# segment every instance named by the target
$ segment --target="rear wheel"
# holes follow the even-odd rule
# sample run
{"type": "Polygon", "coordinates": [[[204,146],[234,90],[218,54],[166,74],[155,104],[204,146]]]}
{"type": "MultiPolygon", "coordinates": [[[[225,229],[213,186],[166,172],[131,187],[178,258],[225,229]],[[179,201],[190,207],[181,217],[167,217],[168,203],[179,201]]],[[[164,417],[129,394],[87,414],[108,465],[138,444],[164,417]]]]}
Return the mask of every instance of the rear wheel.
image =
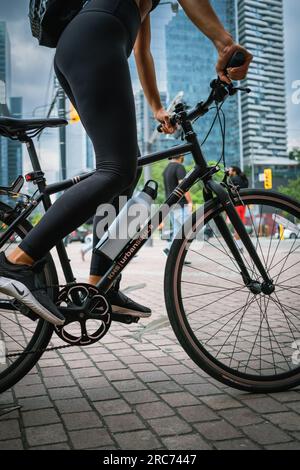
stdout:
{"type": "MultiPolygon", "coordinates": [[[[260,294],[254,295],[244,284],[236,262],[213,222],[215,216],[220,214],[227,220],[222,207],[216,202],[209,202],[202,211],[195,212],[184,228],[184,235],[175,240],[170,251],[165,274],[165,295],[168,314],[173,328],[181,344],[196,364],[216,379],[226,384],[239,389],[253,392],[273,392],[282,391],[300,384],[300,224],[300,203],[289,198],[273,192],[243,190],[241,194],[241,199],[246,207],[246,228],[267,271],[275,283],[275,290],[271,295],[260,294]],[[282,231],[282,228],[296,230],[297,235],[296,239],[283,239],[278,234],[282,231]],[[214,236],[207,240],[203,240],[203,225],[209,224],[214,236]]],[[[246,265],[253,279],[261,283],[261,277],[241,242],[237,241],[246,265]]],[[[236,200],[235,205],[241,205],[240,201],[236,200]]]]}
{"type": "MultiPolygon", "coordinates": [[[[50,341],[53,332],[53,328],[51,324],[43,320],[34,321],[22,314],[17,310],[12,307],[10,302],[12,298],[0,293],[0,394],[11,387],[24,377],[37,362],[50,341]],[[22,354],[10,357],[13,353],[22,354]]],[[[28,232],[32,227],[26,220],[16,227],[15,231],[7,242],[0,245],[0,251],[4,251],[7,254],[16,247],[20,240],[25,237],[28,232]]],[[[49,286],[58,286],[58,281],[55,266],[50,255],[48,255],[48,260],[41,275],[42,282],[49,286]]],[[[7,228],[7,224],[13,223],[14,218],[13,214],[8,217],[9,211],[9,207],[0,202],[0,234],[7,228]]],[[[48,294],[54,299],[56,294],[53,287],[49,287],[48,294]]]]}

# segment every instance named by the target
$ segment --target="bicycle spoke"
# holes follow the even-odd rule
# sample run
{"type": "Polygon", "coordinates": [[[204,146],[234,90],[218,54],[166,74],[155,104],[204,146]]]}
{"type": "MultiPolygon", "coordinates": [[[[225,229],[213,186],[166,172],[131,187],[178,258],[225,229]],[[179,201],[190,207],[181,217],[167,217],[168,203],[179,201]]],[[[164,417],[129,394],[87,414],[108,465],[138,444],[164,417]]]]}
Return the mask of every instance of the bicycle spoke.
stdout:
{"type": "Polygon", "coordinates": [[[224,281],[230,282],[239,286],[246,287],[241,285],[243,284],[233,281],[227,278],[225,278],[221,276],[207,272],[204,271],[199,268],[197,268],[191,265],[187,265],[184,267],[191,269],[207,274],[211,276],[213,276],[220,279],[224,281]]]}

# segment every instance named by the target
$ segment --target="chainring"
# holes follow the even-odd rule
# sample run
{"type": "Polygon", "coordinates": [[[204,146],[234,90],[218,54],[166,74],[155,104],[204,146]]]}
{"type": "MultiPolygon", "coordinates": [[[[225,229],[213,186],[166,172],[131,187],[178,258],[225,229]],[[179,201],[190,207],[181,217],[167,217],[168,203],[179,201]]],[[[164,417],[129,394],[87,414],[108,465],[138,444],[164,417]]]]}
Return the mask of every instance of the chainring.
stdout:
{"type": "Polygon", "coordinates": [[[111,323],[111,307],[104,295],[95,286],[85,283],[79,283],[71,286],[65,286],[59,293],[56,303],[61,312],[65,317],[65,324],[61,326],[55,326],[54,330],[59,337],[65,342],[71,345],[78,346],[85,346],[93,344],[99,341],[109,330],[111,323]],[[88,299],[88,308],[84,306],[88,299]]]}

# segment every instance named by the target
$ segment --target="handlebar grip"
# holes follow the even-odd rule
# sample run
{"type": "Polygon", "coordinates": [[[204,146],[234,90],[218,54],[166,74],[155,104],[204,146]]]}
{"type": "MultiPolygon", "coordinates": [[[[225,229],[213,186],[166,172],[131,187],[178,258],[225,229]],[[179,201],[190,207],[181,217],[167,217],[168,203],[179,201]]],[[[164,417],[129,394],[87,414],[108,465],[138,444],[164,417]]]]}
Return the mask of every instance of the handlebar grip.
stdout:
{"type": "MultiPolygon", "coordinates": [[[[171,125],[175,126],[176,124],[176,120],[175,116],[171,116],[170,121],[171,125]]],[[[157,127],[157,131],[160,133],[164,132],[162,130],[162,124],[159,124],[157,127]]]]}
{"type": "Polygon", "coordinates": [[[243,51],[238,51],[236,52],[235,52],[229,61],[226,67],[226,69],[231,68],[235,68],[240,67],[244,65],[246,61],[246,57],[243,51]]]}

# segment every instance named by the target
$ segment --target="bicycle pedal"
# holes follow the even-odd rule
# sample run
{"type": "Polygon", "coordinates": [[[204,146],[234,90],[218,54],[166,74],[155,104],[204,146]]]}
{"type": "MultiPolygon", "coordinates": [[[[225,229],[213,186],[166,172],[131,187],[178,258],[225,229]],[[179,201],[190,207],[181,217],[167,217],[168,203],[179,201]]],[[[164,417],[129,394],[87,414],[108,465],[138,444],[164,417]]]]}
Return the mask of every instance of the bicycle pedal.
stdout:
{"type": "Polygon", "coordinates": [[[130,315],[119,314],[117,313],[112,313],[111,315],[112,321],[114,321],[126,324],[139,323],[137,322],[141,319],[139,317],[135,317],[130,315]]]}
{"type": "Polygon", "coordinates": [[[26,306],[22,303],[16,299],[13,299],[11,302],[12,305],[23,315],[29,318],[34,321],[36,321],[39,317],[26,306]]]}

